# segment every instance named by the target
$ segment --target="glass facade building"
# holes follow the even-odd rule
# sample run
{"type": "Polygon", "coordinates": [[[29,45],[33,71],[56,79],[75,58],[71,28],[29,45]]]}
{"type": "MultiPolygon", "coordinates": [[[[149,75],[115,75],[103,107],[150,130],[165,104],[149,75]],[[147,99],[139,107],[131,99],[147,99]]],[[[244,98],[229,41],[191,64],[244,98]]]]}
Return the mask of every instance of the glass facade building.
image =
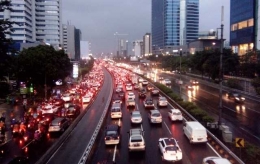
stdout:
{"type": "Polygon", "coordinates": [[[152,42],[153,50],[164,49],[170,49],[176,46],[180,46],[185,45],[189,42],[198,38],[199,22],[199,0],[152,0],[152,42]]]}
{"type": "Polygon", "coordinates": [[[248,50],[252,50],[256,44],[255,43],[255,26],[256,22],[255,17],[256,13],[255,11],[256,1],[258,0],[230,0],[230,45],[235,53],[237,53],[240,55],[245,55],[248,50]]]}

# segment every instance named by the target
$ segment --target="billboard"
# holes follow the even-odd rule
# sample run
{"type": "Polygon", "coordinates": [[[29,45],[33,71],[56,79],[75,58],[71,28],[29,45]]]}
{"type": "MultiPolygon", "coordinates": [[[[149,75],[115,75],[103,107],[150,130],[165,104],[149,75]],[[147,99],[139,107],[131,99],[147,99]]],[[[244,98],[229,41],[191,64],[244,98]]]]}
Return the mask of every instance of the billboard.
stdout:
{"type": "Polygon", "coordinates": [[[78,78],[79,67],[78,63],[73,63],[73,78],[78,78]]]}

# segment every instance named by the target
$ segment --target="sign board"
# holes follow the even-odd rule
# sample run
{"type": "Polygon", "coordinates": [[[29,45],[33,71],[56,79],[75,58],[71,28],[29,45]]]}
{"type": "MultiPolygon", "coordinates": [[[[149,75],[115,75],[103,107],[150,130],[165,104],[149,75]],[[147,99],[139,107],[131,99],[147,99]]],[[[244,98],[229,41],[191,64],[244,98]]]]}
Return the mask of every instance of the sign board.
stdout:
{"type": "Polygon", "coordinates": [[[235,141],[236,147],[244,147],[244,139],[242,138],[235,138],[235,141]]]}
{"type": "Polygon", "coordinates": [[[28,90],[27,88],[20,88],[20,94],[27,94],[28,90]]]}

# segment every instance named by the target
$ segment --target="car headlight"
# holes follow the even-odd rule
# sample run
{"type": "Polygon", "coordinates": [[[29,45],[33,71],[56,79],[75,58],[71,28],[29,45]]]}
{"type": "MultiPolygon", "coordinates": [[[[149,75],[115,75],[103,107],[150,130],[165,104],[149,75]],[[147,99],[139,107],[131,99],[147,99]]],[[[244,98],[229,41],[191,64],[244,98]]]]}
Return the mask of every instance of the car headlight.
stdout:
{"type": "Polygon", "coordinates": [[[234,99],[239,100],[241,100],[237,97],[234,99]]]}

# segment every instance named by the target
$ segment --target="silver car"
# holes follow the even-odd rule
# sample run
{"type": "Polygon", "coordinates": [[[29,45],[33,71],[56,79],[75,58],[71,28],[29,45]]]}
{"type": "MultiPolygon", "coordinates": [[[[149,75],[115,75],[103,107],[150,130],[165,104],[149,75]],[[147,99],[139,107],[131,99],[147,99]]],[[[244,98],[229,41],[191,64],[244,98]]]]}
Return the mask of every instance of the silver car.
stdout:
{"type": "Polygon", "coordinates": [[[133,111],[131,115],[131,123],[136,124],[142,123],[142,117],[140,111],[133,111]]]}

